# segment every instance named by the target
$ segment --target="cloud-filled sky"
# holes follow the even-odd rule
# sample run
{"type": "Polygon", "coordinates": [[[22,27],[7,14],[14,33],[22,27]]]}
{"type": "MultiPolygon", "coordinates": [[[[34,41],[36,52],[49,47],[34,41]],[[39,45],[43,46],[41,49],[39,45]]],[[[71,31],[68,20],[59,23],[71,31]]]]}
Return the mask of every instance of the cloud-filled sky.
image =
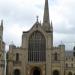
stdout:
{"type": "MultiPolygon", "coordinates": [[[[6,46],[7,46],[13,42],[16,46],[20,46],[21,44],[22,32],[25,31],[29,30],[33,25],[36,21],[36,17],[38,14],[39,18],[39,22],[40,20],[42,23],[43,18],[44,4],[45,1],[43,0],[0,0],[0,20],[3,19],[4,21],[4,35],[3,37],[5,38],[3,38],[6,44],[6,46]]],[[[73,48],[71,47],[75,45],[75,0],[49,0],[49,5],[50,17],[50,21],[51,19],[53,23],[54,35],[54,45],[57,45],[61,43],[61,41],[65,44],[66,44],[67,49],[71,49],[73,48]],[[68,47],[69,45],[69,48],[68,47]]]]}

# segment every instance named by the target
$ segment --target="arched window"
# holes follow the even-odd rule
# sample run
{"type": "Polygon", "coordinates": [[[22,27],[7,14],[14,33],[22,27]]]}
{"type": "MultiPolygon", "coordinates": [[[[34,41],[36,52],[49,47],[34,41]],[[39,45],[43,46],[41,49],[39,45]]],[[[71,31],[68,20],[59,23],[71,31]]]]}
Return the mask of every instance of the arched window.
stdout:
{"type": "Polygon", "coordinates": [[[66,62],[66,67],[67,69],[68,65],[66,62]]]}
{"type": "Polygon", "coordinates": [[[16,53],[16,61],[19,61],[19,53],[16,53]]]}
{"type": "Polygon", "coordinates": [[[72,72],[69,72],[68,75],[72,75],[72,72]]]}
{"type": "Polygon", "coordinates": [[[37,31],[33,32],[29,38],[28,51],[28,61],[35,61],[33,62],[41,61],[45,61],[46,59],[46,41],[44,36],[41,32],[37,31]]]}
{"type": "Polygon", "coordinates": [[[59,75],[59,71],[58,70],[54,70],[53,73],[53,75],[59,75]]]}
{"type": "Polygon", "coordinates": [[[57,53],[55,53],[54,56],[54,60],[57,61],[58,59],[57,53]]]}
{"type": "Polygon", "coordinates": [[[15,71],[14,69],[14,75],[20,75],[20,70],[16,69],[15,71]]]}
{"type": "Polygon", "coordinates": [[[71,67],[73,67],[73,63],[72,62],[71,67]]]}

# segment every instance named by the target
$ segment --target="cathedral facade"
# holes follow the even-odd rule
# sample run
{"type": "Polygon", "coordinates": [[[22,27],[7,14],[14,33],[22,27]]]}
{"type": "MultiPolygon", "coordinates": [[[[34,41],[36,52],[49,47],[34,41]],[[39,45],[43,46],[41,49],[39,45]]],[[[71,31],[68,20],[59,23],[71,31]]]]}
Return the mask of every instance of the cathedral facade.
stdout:
{"type": "MultiPolygon", "coordinates": [[[[50,21],[49,17],[49,13],[48,0],[45,0],[44,14],[43,19],[43,23],[41,24],[38,20],[38,16],[36,21],[33,25],[32,28],[28,31],[24,31],[22,35],[22,43],[20,47],[16,47],[16,46],[12,44],[9,46],[9,50],[7,54],[7,64],[6,69],[7,75],[75,75],[75,47],[74,50],[70,52],[71,51],[65,51],[65,46],[64,44],[60,44],[58,47],[54,47],[53,44],[53,26],[52,21],[50,21]]],[[[0,75],[2,75],[1,73],[0,75]]]]}

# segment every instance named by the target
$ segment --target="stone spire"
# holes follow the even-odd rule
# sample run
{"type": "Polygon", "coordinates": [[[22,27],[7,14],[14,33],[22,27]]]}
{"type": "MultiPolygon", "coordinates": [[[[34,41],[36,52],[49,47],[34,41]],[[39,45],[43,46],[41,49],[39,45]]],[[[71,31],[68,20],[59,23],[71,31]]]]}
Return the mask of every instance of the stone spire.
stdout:
{"type": "Polygon", "coordinates": [[[48,4],[48,0],[45,0],[44,14],[43,21],[44,22],[49,22],[49,9],[48,4]]]}
{"type": "Polygon", "coordinates": [[[44,11],[43,24],[43,29],[46,31],[50,31],[50,22],[49,15],[49,11],[48,0],[45,0],[45,4],[44,11]]]}

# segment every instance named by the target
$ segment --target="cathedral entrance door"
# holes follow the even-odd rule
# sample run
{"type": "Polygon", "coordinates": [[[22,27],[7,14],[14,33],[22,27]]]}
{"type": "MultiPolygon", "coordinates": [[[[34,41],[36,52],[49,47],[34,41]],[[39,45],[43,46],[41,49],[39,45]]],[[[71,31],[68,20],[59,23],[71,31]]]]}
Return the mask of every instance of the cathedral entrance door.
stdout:
{"type": "Polygon", "coordinates": [[[55,70],[54,72],[53,70],[53,75],[59,75],[59,71],[55,70]]]}
{"type": "Polygon", "coordinates": [[[15,71],[14,69],[14,75],[20,75],[20,70],[16,69],[15,71]]]}
{"type": "Polygon", "coordinates": [[[36,67],[34,67],[31,73],[33,74],[31,75],[41,75],[41,71],[40,68],[36,67]]]}

